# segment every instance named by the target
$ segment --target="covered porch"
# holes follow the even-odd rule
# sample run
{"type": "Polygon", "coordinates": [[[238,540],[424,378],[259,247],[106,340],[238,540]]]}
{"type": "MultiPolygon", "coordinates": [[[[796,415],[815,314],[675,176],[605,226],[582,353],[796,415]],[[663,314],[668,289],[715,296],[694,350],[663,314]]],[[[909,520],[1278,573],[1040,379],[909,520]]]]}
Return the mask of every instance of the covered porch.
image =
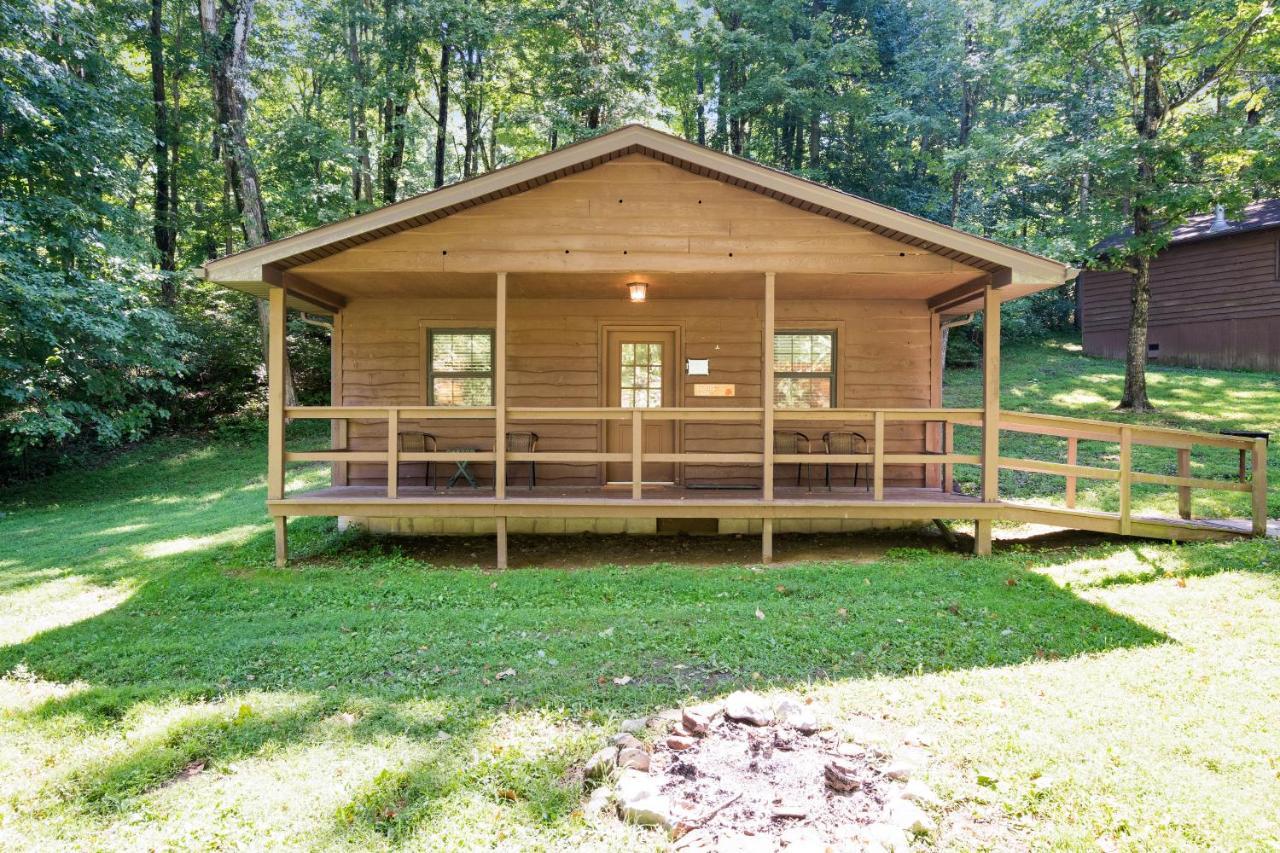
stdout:
{"type": "MultiPolygon", "coordinates": [[[[320,301],[333,317],[334,406],[284,408],[282,379],[272,370],[269,505],[276,518],[280,560],[286,559],[285,519],[291,515],[326,514],[359,518],[490,515],[498,542],[498,565],[505,565],[505,519],[539,512],[549,518],[631,517],[636,519],[715,518],[746,520],[762,537],[762,558],[769,560],[775,519],[909,521],[968,518],[978,524],[977,550],[989,549],[991,513],[977,510],[990,499],[953,491],[954,465],[975,465],[994,478],[980,455],[953,452],[954,429],[986,430],[985,409],[941,409],[940,312],[926,297],[979,302],[998,318],[1001,292],[988,275],[969,281],[920,279],[915,291],[876,301],[876,282],[835,288],[828,276],[770,273],[734,274],[525,275],[499,272],[486,276],[432,277],[416,286],[412,298],[385,291],[339,295],[291,273],[270,291],[272,350],[283,364],[284,318],[291,300],[320,301]],[[402,341],[422,368],[400,393],[415,405],[372,405],[361,400],[358,380],[369,380],[366,342],[348,338],[376,328],[358,312],[376,317],[425,315],[402,341]],[[456,394],[457,375],[432,375],[432,335],[481,334],[488,348],[479,400],[456,394]],[[829,328],[830,342],[815,361],[824,373],[778,375],[777,366],[796,367],[773,348],[829,328]],[[332,446],[328,450],[296,451],[283,446],[286,419],[331,419],[332,446]],[[287,463],[332,462],[333,487],[297,496],[283,493],[287,463]],[[625,354],[629,343],[668,336],[661,362],[631,367],[625,354]],[[630,298],[635,284],[644,285],[643,301],[630,298]],[[764,389],[774,389],[772,405],[763,405],[764,389]],[[511,508],[509,515],[478,506],[511,508]]],[[[990,324],[995,340],[985,361],[998,406],[998,325],[990,324]]],[[[395,343],[384,325],[371,333],[376,348],[395,343]]]]}

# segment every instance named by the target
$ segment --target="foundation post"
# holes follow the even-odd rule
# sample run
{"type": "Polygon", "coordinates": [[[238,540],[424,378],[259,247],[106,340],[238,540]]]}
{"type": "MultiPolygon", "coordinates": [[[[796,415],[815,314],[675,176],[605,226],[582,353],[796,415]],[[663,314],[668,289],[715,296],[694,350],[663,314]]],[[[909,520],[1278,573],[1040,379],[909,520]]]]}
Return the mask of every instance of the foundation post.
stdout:
{"type": "Polygon", "coordinates": [[[975,556],[990,556],[992,549],[992,524],[991,520],[985,519],[977,519],[975,523],[974,552],[975,556]]]}
{"type": "Polygon", "coordinates": [[[287,531],[287,518],[283,516],[273,516],[274,528],[275,558],[275,563],[278,568],[282,568],[286,566],[288,558],[287,531]]]}
{"type": "Polygon", "coordinates": [[[500,569],[504,569],[508,567],[508,549],[507,518],[504,516],[497,516],[495,520],[497,557],[496,555],[496,567],[500,569]]]}

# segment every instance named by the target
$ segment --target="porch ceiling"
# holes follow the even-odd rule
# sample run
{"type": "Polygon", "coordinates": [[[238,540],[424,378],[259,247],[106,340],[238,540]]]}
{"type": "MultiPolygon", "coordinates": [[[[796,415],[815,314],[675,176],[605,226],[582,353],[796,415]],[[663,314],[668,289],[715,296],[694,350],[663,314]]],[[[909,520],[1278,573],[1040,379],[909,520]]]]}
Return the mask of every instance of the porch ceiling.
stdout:
{"type": "MultiPolygon", "coordinates": [[[[649,299],[735,299],[760,300],[763,295],[764,275],[759,272],[721,273],[512,273],[508,273],[508,297],[512,299],[627,299],[627,284],[638,280],[649,285],[649,299]]],[[[497,277],[492,273],[427,273],[404,270],[369,273],[306,271],[296,269],[285,275],[287,284],[296,289],[322,288],[324,293],[345,301],[370,298],[495,298],[497,277]]],[[[873,273],[842,275],[778,272],[776,278],[778,299],[877,299],[934,300],[968,286],[980,288],[986,275],[973,269],[910,274],[873,273]]]]}

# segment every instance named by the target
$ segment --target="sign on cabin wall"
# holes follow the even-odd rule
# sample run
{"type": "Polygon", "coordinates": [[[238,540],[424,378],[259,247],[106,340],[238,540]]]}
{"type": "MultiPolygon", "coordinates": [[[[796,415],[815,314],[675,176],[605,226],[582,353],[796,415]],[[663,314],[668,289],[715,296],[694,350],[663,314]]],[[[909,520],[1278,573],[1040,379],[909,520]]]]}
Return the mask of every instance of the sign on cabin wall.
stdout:
{"type": "Polygon", "coordinates": [[[723,383],[700,383],[693,386],[693,392],[695,397],[734,397],[736,394],[736,385],[723,383]]]}

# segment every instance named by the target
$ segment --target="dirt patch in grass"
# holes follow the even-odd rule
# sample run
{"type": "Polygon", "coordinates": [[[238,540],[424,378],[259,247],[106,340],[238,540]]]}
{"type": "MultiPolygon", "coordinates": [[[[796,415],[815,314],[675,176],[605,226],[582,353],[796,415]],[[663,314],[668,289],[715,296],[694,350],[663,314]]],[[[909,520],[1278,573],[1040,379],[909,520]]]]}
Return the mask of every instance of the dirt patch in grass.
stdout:
{"type": "MultiPolygon", "coordinates": [[[[755,535],[700,536],[696,535],[583,535],[523,535],[510,537],[509,550],[511,568],[589,568],[606,564],[626,566],[668,563],[699,566],[748,565],[760,563],[760,538],[755,535]]],[[[833,561],[867,563],[880,561],[891,548],[911,548],[950,551],[942,537],[931,529],[918,531],[872,532],[840,534],[785,534],[775,536],[774,564],[833,561]]],[[[407,556],[443,568],[483,566],[494,562],[494,537],[367,537],[361,536],[348,546],[349,551],[367,549],[371,542],[398,549],[407,556]]]]}
{"type": "Polygon", "coordinates": [[[691,830],[681,846],[694,849],[713,842],[721,848],[743,838],[789,841],[802,834],[828,841],[851,839],[858,828],[878,822],[892,783],[882,774],[882,755],[852,744],[842,744],[837,734],[829,731],[805,735],[784,726],[754,726],[733,721],[717,715],[707,734],[685,751],[673,751],[661,742],[652,756],[652,771],[679,813],[694,815],[691,830]],[[827,783],[827,768],[835,765],[850,790],[836,791],[827,783]]]}

